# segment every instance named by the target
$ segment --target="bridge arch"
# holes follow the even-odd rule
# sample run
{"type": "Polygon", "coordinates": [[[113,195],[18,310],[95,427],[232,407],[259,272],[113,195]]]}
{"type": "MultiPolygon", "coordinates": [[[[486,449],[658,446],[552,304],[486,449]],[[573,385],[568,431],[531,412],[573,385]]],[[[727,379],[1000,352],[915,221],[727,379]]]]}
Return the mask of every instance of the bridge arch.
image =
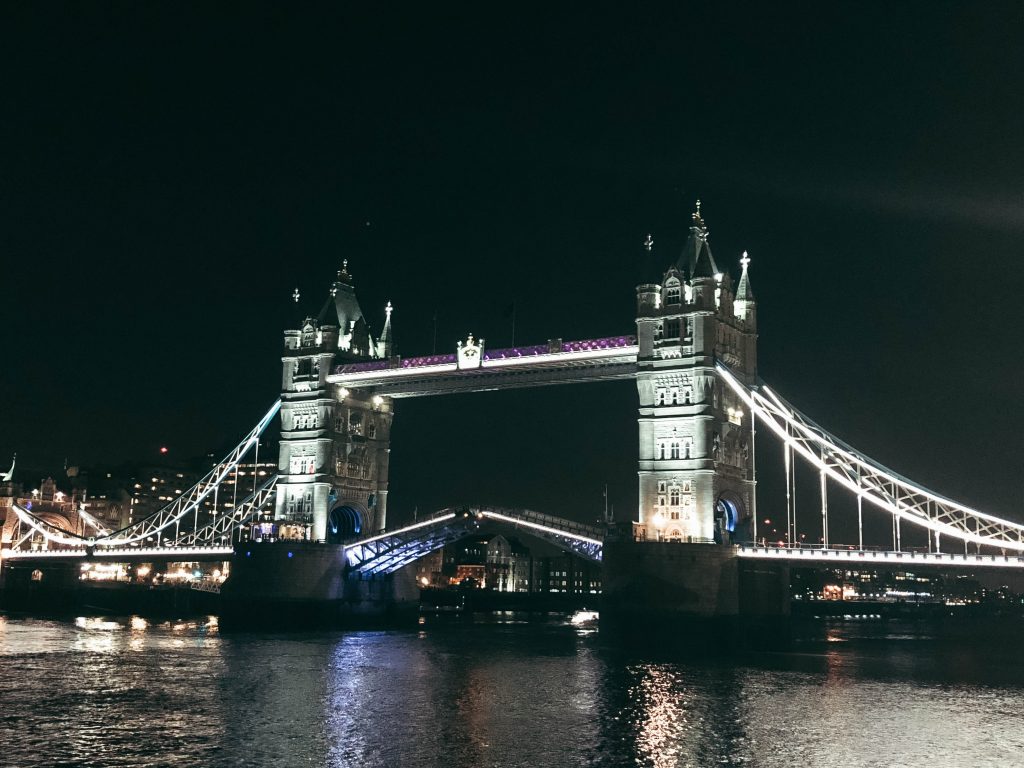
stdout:
{"type": "Polygon", "coordinates": [[[752,518],[741,497],[732,491],[723,491],[717,498],[714,509],[714,529],[716,543],[747,542],[752,539],[752,518]]]}
{"type": "Polygon", "coordinates": [[[366,529],[366,522],[369,518],[369,513],[365,506],[357,502],[347,501],[339,501],[331,510],[328,516],[327,539],[329,543],[338,543],[356,538],[364,534],[366,529]]]}

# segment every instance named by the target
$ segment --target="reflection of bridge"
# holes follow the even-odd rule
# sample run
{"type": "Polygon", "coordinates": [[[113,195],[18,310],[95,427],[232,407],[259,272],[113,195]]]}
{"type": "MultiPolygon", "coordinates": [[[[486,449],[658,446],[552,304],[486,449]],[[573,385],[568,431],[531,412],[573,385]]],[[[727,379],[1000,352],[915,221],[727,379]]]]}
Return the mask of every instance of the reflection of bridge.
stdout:
{"type": "Polygon", "coordinates": [[[425,554],[473,533],[482,521],[512,525],[592,560],[603,559],[605,530],[533,512],[480,507],[446,510],[411,526],[390,530],[385,526],[392,401],[403,398],[588,381],[636,379],[639,395],[639,505],[626,540],[687,544],[714,541],[741,560],[867,567],[925,565],[955,568],[1024,567],[1024,525],[969,508],[902,477],[827,432],[758,379],[756,372],[756,310],[745,256],[738,286],[717,268],[707,244],[707,230],[698,212],[684,254],[658,282],[637,287],[637,334],[487,351],[472,335],[451,354],[401,358],[391,351],[391,310],[379,340],[372,337],[356,300],[347,266],[340,271],[324,311],[285,336],[283,396],[239,444],[194,487],[155,514],[116,532],[97,529],[92,537],[70,532],[36,517],[30,508],[15,506],[19,527],[5,560],[89,557],[112,559],[223,559],[259,525],[260,536],[279,537],[287,524],[310,539],[341,545],[349,580],[362,581],[387,577],[425,554]],[[279,474],[228,506],[218,495],[220,486],[251,451],[280,409],[282,434],[279,474]],[[782,449],[785,499],[757,499],[756,450],[765,451],[768,437],[782,449]],[[836,547],[830,535],[830,497],[840,492],[856,502],[857,544],[836,547]],[[806,514],[798,522],[795,495],[797,464],[816,473],[819,492],[811,529],[806,514]],[[881,516],[893,536],[882,543],[865,535],[864,514],[881,516]],[[759,504],[786,526],[768,542],[756,513],[759,504]],[[904,544],[905,525],[924,532],[928,551],[910,551],[904,544]],[[803,546],[800,528],[819,535],[820,546],[803,546]]]}

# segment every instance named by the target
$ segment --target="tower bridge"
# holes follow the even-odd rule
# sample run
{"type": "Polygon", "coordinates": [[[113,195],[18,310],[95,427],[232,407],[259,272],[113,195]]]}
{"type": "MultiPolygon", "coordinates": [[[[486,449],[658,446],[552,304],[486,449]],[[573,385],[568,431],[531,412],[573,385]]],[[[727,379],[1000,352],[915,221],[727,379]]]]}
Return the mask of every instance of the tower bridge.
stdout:
{"type": "Polygon", "coordinates": [[[708,229],[698,206],[684,250],[657,281],[636,286],[636,332],[612,337],[493,349],[471,334],[446,354],[402,358],[393,350],[392,306],[386,305],[381,333],[375,336],[358,302],[347,261],[338,272],[320,311],[284,334],[281,397],[242,441],[193,488],[152,516],[119,531],[70,532],[15,505],[19,528],[3,553],[6,562],[82,557],[116,558],[225,556],[252,538],[253,524],[272,529],[276,538],[324,547],[320,568],[351,582],[393,577],[416,558],[470,533],[483,520],[515,525],[619,571],[605,586],[627,596],[645,581],[659,584],[663,593],[683,595],[669,609],[695,612],[737,611],[743,600],[710,604],[698,595],[742,591],[743,579],[784,579],[784,572],[770,569],[792,563],[885,567],[899,565],[983,568],[1024,568],[1024,525],[967,507],[900,476],[829,433],[759,379],[757,371],[757,312],[746,253],[739,261],[738,281],[717,265],[708,242],[708,229]],[[536,512],[477,507],[444,510],[413,526],[388,528],[389,463],[395,403],[405,398],[622,379],[635,379],[638,395],[638,503],[629,523],[617,534],[536,512]],[[280,414],[281,438],[277,474],[240,502],[218,506],[217,489],[280,414]],[[782,449],[786,498],[759,500],[787,523],[782,539],[770,543],[758,532],[756,435],[769,436],[782,449]],[[797,463],[818,473],[822,541],[813,547],[800,544],[793,495],[797,463]],[[856,500],[858,541],[836,544],[829,531],[829,494],[842,493],[856,500]],[[864,511],[891,520],[892,542],[865,541],[864,511]],[[907,551],[902,535],[905,524],[926,532],[928,552],[907,551]],[[212,501],[213,512],[200,523],[198,510],[212,501]]]}

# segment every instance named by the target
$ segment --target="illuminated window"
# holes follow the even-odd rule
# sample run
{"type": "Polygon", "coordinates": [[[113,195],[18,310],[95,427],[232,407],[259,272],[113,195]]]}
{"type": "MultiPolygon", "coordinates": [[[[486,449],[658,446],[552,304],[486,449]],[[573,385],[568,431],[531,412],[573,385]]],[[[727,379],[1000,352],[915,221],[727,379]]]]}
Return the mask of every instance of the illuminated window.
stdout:
{"type": "Polygon", "coordinates": [[[291,456],[289,463],[289,472],[294,475],[307,474],[314,474],[315,470],[315,457],[311,456],[291,456]]]}

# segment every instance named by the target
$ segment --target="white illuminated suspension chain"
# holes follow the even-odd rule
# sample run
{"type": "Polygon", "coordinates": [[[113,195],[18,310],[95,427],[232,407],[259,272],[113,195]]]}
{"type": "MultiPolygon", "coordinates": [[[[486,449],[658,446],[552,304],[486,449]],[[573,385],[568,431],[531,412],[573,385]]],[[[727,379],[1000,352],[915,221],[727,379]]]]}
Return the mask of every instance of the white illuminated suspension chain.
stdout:
{"type": "Polygon", "coordinates": [[[99,520],[87,512],[83,505],[78,511],[78,514],[81,520],[94,529],[98,535],[104,536],[109,534],[110,532],[99,520]]]}
{"type": "Polygon", "coordinates": [[[864,456],[804,416],[765,385],[754,391],[744,385],[722,363],[716,363],[716,368],[724,381],[774,434],[789,448],[843,487],[900,519],[956,539],[1020,552],[1024,551],[1024,525],[983,513],[942,496],[917,484],[864,456]]]}
{"type": "MultiPolygon", "coordinates": [[[[258,423],[232,451],[197,483],[179,497],[151,515],[125,528],[112,532],[103,531],[103,535],[96,537],[86,537],[41,520],[30,512],[16,504],[11,506],[21,521],[40,534],[49,542],[75,548],[93,547],[122,548],[153,537],[197,509],[231,472],[237,471],[238,465],[251,448],[258,443],[259,438],[279,411],[281,403],[278,399],[258,423]]],[[[83,521],[100,531],[101,527],[96,519],[80,510],[83,521]]],[[[267,485],[271,488],[276,480],[275,475],[262,489],[268,494],[267,485]]],[[[234,516],[226,516],[220,520],[231,524],[234,516]]],[[[260,495],[261,504],[266,502],[268,495],[260,495]]],[[[251,515],[254,510],[250,508],[247,514],[251,515]]],[[[193,542],[199,540],[193,535],[193,542]]],[[[212,535],[212,531],[205,532],[212,535]]]]}
{"type": "Polygon", "coordinates": [[[261,512],[263,508],[272,497],[276,487],[278,476],[273,474],[255,493],[245,499],[229,514],[225,513],[214,521],[196,531],[183,534],[164,546],[182,546],[186,547],[219,546],[224,538],[230,540],[236,530],[261,512]]]}
{"type": "Polygon", "coordinates": [[[219,487],[220,483],[232,472],[237,470],[237,466],[245,455],[258,441],[260,436],[276,415],[282,403],[278,400],[243,440],[228,455],[194,486],[162,509],[132,525],[97,539],[95,545],[106,547],[121,547],[145,540],[162,531],[180,520],[189,513],[195,511],[204,500],[219,487]]]}
{"type": "Polygon", "coordinates": [[[11,507],[21,521],[42,535],[47,541],[74,547],[83,547],[88,543],[88,539],[42,520],[14,502],[11,507]]]}

